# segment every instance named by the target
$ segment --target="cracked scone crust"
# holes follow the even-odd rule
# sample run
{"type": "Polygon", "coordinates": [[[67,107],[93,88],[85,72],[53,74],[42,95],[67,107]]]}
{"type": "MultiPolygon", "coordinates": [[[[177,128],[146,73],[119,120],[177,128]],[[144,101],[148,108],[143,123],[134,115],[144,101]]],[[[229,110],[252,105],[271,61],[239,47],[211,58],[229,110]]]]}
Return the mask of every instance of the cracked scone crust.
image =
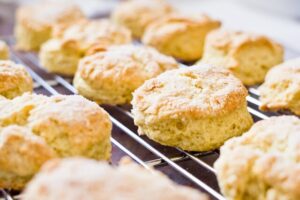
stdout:
{"type": "Polygon", "coordinates": [[[184,68],[168,71],[155,78],[148,80],[139,88],[134,92],[132,103],[133,107],[132,112],[135,124],[139,127],[139,133],[145,134],[150,138],[164,145],[180,147],[185,150],[196,151],[202,151],[211,150],[219,147],[228,139],[234,136],[240,135],[249,129],[253,122],[251,117],[247,110],[246,101],[247,91],[243,84],[228,71],[224,69],[214,68],[207,66],[195,66],[188,68],[184,68]]]}
{"type": "Polygon", "coordinates": [[[146,0],[142,1],[136,0],[130,0],[128,1],[122,2],[117,6],[113,12],[111,17],[113,21],[126,27],[130,30],[135,38],[141,38],[144,32],[148,25],[162,17],[169,14],[173,12],[173,8],[166,2],[162,0],[146,0]]]}
{"type": "Polygon", "coordinates": [[[22,6],[18,8],[16,15],[16,25],[15,29],[16,43],[17,48],[21,50],[39,50],[40,46],[49,39],[55,32],[59,32],[64,29],[68,26],[80,20],[85,19],[84,15],[78,6],[70,4],[54,2],[38,3],[38,4],[22,6]]]}
{"type": "MultiPolygon", "coordinates": [[[[24,129],[28,129],[34,136],[30,136],[44,141],[55,154],[59,157],[83,156],[95,159],[108,160],[110,157],[111,150],[110,137],[112,126],[107,113],[95,103],[87,100],[80,96],[75,95],[69,96],[58,95],[49,97],[41,95],[29,94],[25,94],[10,100],[4,98],[0,99],[0,127],[4,128],[17,125],[24,129]]],[[[13,158],[17,157],[26,161],[28,165],[38,166],[31,160],[26,159],[31,156],[36,156],[31,151],[20,154],[19,150],[22,151],[22,145],[21,149],[17,149],[19,142],[6,147],[5,153],[9,152],[10,156],[2,158],[8,163],[13,162],[16,166],[12,169],[18,169],[23,167],[15,163],[13,158]]],[[[13,182],[9,185],[13,178],[19,177],[22,178],[22,174],[11,174],[17,177],[10,177],[8,173],[8,178],[6,183],[8,187],[19,189],[22,185],[29,177],[25,177],[23,182],[19,182],[19,186],[13,182]]],[[[0,165],[0,174],[6,174],[2,171],[0,165]]],[[[9,140],[13,143],[14,141],[9,140]]],[[[31,168],[26,169],[30,170],[31,168]]]]}
{"type": "Polygon", "coordinates": [[[32,92],[33,88],[33,82],[31,77],[23,65],[17,64],[11,61],[5,60],[0,61],[0,95],[10,99],[15,97],[21,95],[26,92],[32,92]]]}
{"type": "Polygon", "coordinates": [[[283,61],[283,47],[265,36],[244,32],[220,30],[216,30],[210,33],[209,33],[205,41],[204,54],[200,62],[212,65],[219,67],[223,67],[228,69],[246,85],[254,85],[263,82],[265,76],[269,69],[283,61]]]}
{"type": "Polygon", "coordinates": [[[27,128],[19,126],[14,125],[12,126],[8,126],[0,129],[0,188],[5,188],[22,189],[25,185],[39,169],[42,165],[42,164],[48,160],[56,157],[55,153],[51,147],[47,145],[43,138],[36,136],[27,128]]]}
{"type": "Polygon", "coordinates": [[[220,186],[223,193],[227,199],[238,200],[295,200],[300,199],[300,181],[299,177],[300,171],[300,165],[299,161],[300,153],[299,149],[300,141],[300,120],[292,116],[282,116],[280,117],[273,117],[269,119],[258,122],[246,133],[243,136],[231,139],[221,148],[221,157],[215,162],[215,167],[220,186]]]}
{"type": "Polygon", "coordinates": [[[265,111],[270,110],[274,111],[283,110],[289,110],[296,114],[296,115],[300,115],[300,58],[287,61],[280,65],[276,66],[269,71],[264,82],[259,89],[260,97],[261,104],[260,109],[265,111]]]}
{"type": "Polygon", "coordinates": [[[70,200],[78,200],[82,199],[97,200],[102,200],[106,199],[115,200],[138,200],[142,199],[147,200],[166,200],[168,199],[179,200],[183,199],[188,200],[208,200],[208,198],[197,190],[175,184],[160,172],[152,170],[152,171],[147,170],[133,163],[123,163],[117,167],[112,167],[106,163],[80,158],[71,158],[67,159],[50,161],[44,165],[41,171],[28,185],[23,194],[23,200],[55,200],[59,199],[70,200]]]}
{"type": "Polygon", "coordinates": [[[161,54],[152,48],[148,47],[129,45],[123,45],[121,46],[114,46],[109,48],[105,51],[83,58],[80,63],[79,67],[74,79],[74,85],[80,94],[101,104],[109,104],[113,105],[130,103],[132,96],[132,92],[145,82],[147,80],[154,77],[167,70],[178,68],[177,62],[172,58],[161,54]]]}
{"type": "Polygon", "coordinates": [[[221,23],[205,15],[192,15],[172,14],[161,19],[155,22],[148,26],[142,39],[143,43],[152,46],[156,48],[163,53],[184,61],[193,61],[197,60],[201,57],[203,53],[204,41],[207,34],[211,31],[220,27],[221,23]]]}
{"type": "Polygon", "coordinates": [[[9,49],[7,45],[4,41],[0,40],[0,60],[8,60],[9,58],[9,49]]]}
{"type": "Polygon", "coordinates": [[[47,69],[48,71],[68,75],[74,75],[76,71],[78,63],[81,58],[87,54],[91,54],[100,49],[105,48],[109,46],[114,45],[126,44],[131,42],[131,34],[129,30],[124,27],[115,24],[108,20],[103,19],[101,20],[95,20],[87,21],[85,20],[71,26],[57,35],[55,38],[49,40],[44,44],[42,45],[41,50],[39,55],[40,61],[43,67],[47,69]]]}

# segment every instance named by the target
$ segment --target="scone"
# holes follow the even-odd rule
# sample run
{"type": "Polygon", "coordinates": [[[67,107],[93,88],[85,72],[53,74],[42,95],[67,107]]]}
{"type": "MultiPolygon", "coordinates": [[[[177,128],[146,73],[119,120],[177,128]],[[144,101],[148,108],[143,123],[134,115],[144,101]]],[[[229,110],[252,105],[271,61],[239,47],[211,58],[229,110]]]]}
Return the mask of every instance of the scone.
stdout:
{"type": "Polygon", "coordinates": [[[30,50],[39,50],[40,46],[49,39],[51,38],[52,34],[57,31],[60,31],[70,25],[80,20],[85,18],[82,12],[79,7],[72,4],[63,3],[46,1],[46,2],[39,3],[35,4],[22,6],[17,9],[16,16],[16,25],[15,29],[16,45],[18,49],[27,51],[30,50]]]}
{"type": "Polygon", "coordinates": [[[247,91],[241,82],[228,71],[224,69],[207,66],[193,66],[193,67],[167,71],[155,78],[148,80],[134,92],[132,103],[132,113],[134,117],[134,123],[138,126],[140,134],[145,134],[150,138],[164,145],[178,147],[184,150],[193,151],[206,151],[215,149],[222,145],[229,138],[240,135],[251,127],[253,122],[251,116],[248,112],[246,99],[247,91]]]}
{"type": "Polygon", "coordinates": [[[205,15],[190,15],[174,14],[165,17],[155,22],[148,26],[142,39],[142,43],[152,46],[156,48],[161,52],[168,55],[172,56],[183,61],[193,61],[197,60],[201,57],[203,53],[204,41],[207,34],[211,31],[215,29],[220,27],[220,22],[212,19],[205,15]]]}
{"type": "Polygon", "coordinates": [[[0,40],[0,60],[8,60],[9,58],[9,49],[7,45],[4,41],[0,40]]]}
{"type": "Polygon", "coordinates": [[[60,160],[56,159],[48,162],[43,166],[41,170],[28,185],[22,195],[22,200],[56,200],[60,199],[67,200],[80,200],[84,199],[95,200],[151,200],[184,200],[208,200],[207,196],[194,189],[175,184],[160,172],[152,170],[147,170],[133,163],[123,163],[117,167],[113,167],[103,162],[99,162],[92,160],[80,158],[69,158],[60,160]]]}
{"type": "Polygon", "coordinates": [[[121,46],[114,46],[109,48],[105,51],[99,52],[90,56],[83,58],[80,63],[74,79],[74,85],[78,92],[80,94],[100,104],[109,104],[113,105],[130,103],[132,96],[132,92],[145,82],[147,80],[154,77],[167,70],[178,68],[177,62],[173,58],[161,54],[151,47],[128,45],[123,45],[121,46]]]}
{"type": "Polygon", "coordinates": [[[140,39],[142,36],[145,30],[148,25],[164,16],[169,14],[173,12],[173,8],[166,1],[160,0],[142,0],[144,1],[136,0],[130,0],[122,2],[116,7],[111,16],[112,20],[119,24],[124,26],[131,30],[134,38],[140,39]]]}
{"type": "Polygon", "coordinates": [[[257,122],[248,132],[239,137],[229,140],[221,149],[221,154],[219,158],[215,163],[215,167],[220,187],[226,199],[239,200],[296,200],[300,199],[300,181],[299,177],[300,171],[300,162],[299,158],[300,152],[300,120],[292,116],[282,116],[280,117],[273,117],[269,119],[257,122]]]}
{"type": "Polygon", "coordinates": [[[36,172],[38,172],[43,163],[50,159],[55,158],[56,154],[51,147],[47,145],[43,138],[36,136],[27,128],[19,126],[8,126],[0,129],[0,188],[5,188],[22,189],[24,186],[36,172]]]}
{"type": "Polygon", "coordinates": [[[68,157],[81,156],[101,160],[107,160],[110,158],[111,150],[110,138],[112,126],[107,113],[95,103],[77,95],[66,96],[62,95],[57,95],[49,97],[41,95],[31,94],[25,94],[11,100],[4,98],[0,98],[0,131],[12,126],[21,126],[15,131],[20,139],[0,140],[0,183],[6,188],[19,189],[23,187],[43,161],[50,159],[51,156],[47,154],[50,150],[58,157],[68,157]],[[1,162],[6,162],[6,165],[2,165],[1,162]],[[34,147],[39,144],[41,146],[34,147]]]}
{"type": "Polygon", "coordinates": [[[115,45],[126,44],[131,42],[131,34],[129,30],[121,26],[115,24],[105,19],[101,19],[103,20],[82,21],[78,23],[71,26],[61,33],[56,37],[47,41],[46,43],[42,45],[41,50],[39,55],[41,64],[43,67],[49,71],[66,75],[74,75],[77,68],[78,62],[84,55],[93,53],[99,49],[105,48],[111,45],[115,45]]]}
{"type": "Polygon", "coordinates": [[[31,77],[23,65],[14,63],[14,62],[6,60],[0,60],[0,95],[10,99],[15,97],[21,95],[26,92],[32,92],[33,88],[33,82],[31,77]]]}
{"type": "Polygon", "coordinates": [[[254,85],[263,82],[265,76],[269,69],[283,61],[283,47],[267,37],[250,33],[233,31],[219,30],[215,30],[208,35],[205,41],[204,55],[200,62],[220,67],[224,67],[228,69],[246,85],[254,85]]]}
{"type": "Polygon", "coordinates": [[[265,81],[259,88],[260,98],[261,104],[260,109],[265,111],[270,110],[274,111],[281,110],[289,110],[296,114],[296,115],[300,115],[300,58],[287,61],[282,64],[276,66],[269,71],[265,79],[265,81]]]}

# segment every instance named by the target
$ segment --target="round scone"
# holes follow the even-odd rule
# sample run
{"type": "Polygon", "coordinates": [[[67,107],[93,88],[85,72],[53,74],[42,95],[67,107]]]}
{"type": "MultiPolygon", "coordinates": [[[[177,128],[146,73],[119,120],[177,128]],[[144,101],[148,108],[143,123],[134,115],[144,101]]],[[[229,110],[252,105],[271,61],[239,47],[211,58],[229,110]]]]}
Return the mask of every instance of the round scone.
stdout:
{"type": "Polygon", "coordinates": [[[154,77],[167,70],[178,68],[177,62],[172,58],[161,54],[154,49],[149,47],[129,45],[123,45],[121,46],[114,46],[109,48],[105,51],[88,56],[82,59],[80,63],[74,79],[74,85],[78,92],[80,94],[101,104],[109,104],[113,105],[130,103],[132,96],[132,92],[140,86],[147,80],[154,77]]]}
{"type": "Polygon", "coordinates": [[[18,49],[23,50],[39,50],[40,46],[49,39],[51,38],[52,34],[63,29],[72,24],[82,19],[85,19],[84,15],[78,6],[71,4],[64,3],[60,2],[54,2],[46,1],[48,2],[39,3],[31,5],[27,5],[19,7],[16,13],[16,25],[15,29],[16,45],[18,49]]]}
{"type": "Polygon", "coordinates": [[[299,158],[300,154],[300,120],[292,116],[283,116],[279,117],[273,117],[269,119],[257,122],[248,132],[239,137],[228,140],[221,149],[221,154],[214,167],[215,167],[220,187],[226,199],[245,200],[296,200],[300,199],[300,181],[299,177],[300,171],[300,162],[299,158]]]}
{"type": "Polygon", "coordinates": [[[77,68],[78,62],[84,55],[88,54],[98,48],[106,48],[107,46],[114,45],[126,44],[131,42],[131,34],[129,30],[121,26],[115,24],[105,19],[101,19],[103,20],[82,21],[69,27],[61,33],[55,38],[49,40],[44,44],[42,45],[41,50],[39,55],[40,59],[41,65],[49,71],[66,75],[74,75],[77,68]]]}
{"type": "Polygon", "coordinates": [[[216,30],[210,33],[209,33],[205,41],[204,55],[200,62],[220,67],[224,67],[228,69],[246,85],[254,85],[263,82],[265,76],[269,69],[283,61],[283,47],[267,37],[250,33],[233,31],[220,30],[216,30]]]}
{"type": "Polygon", "coordinates": [[[201,58],[203,52],[204,42],[206,35],[212,30],[220,27],[221,23],[205,15],[192,15],[172,14],[161,19],[153,23],[148,26],[142,39],[143,43],[152,46],[156,48],[161,52],[168,55],[172,56],[183,61],[194,61],[201,58]]]}
{"type": "Polygon", "coordinates": [[[13,98],[22,94],[26,92],[32,92],[33,88],[33,82],[31,77],[23,65],[14,63],[14,62],[6,60],[0,60],[0,95],[5,97],[8,98],[13,98]]]}
{"type": "Polygon", "coordinates": [[[0,188],[22,189],[25,185],[47,160],[54,158],[56,155],[52,148],[46,144],[43,138],[36,136],[27,128],[19,126],[8,126],[0,129],[0,188]]]}
{"type": "Polygon", "coordinates": [[[130,0],[122,2],[117,6],[113,12],[111,17],[113,21],[126,27],[132,31],[133,37],[137,38],[141,38],[147,26],[160,18],[173,12],[173,8],[166,1],[160,0],[142,0],[144,1],[136,0],[130,0]]]}
{"type": "Polygon", "coordinates": [[[122,163],[117,167],[113,167],[103,162],[99,162],[92,160],[80,158],[70,158],[61,160],[57,159],[48,162],[43,166],[41,170],[28,185],[22,195],[24,200],[55,200],[59,199],[70,200],[80,200],[84,199],[95,200],[151,200],[168,200],[172,199],[197,200],[208,200],[207,196],[194,189],[175,184],[160,172],[152,170],[150,171],[130,162],[122,163]]]}
{"type": "Polygon", "coordinates": [[[227,70],[205,66],[193,66],[193,67],[167,71],[155,78],[148,80],[134,92],[132,103],[132,113],[134,117],[134,122],[138,126],[140,134],[145,134],[150,138],[164,145],[179,147],[182,149],[192,151],[205,151],[215,149],[222,145],[228,139],[234,136],[240,135],[251,127],[253,122],[251,116],[247,110],[247,105],[246,101],[247,91],[243,84],[227,70]]]}
{"type": "Polygon", "coordinates": [[[276,66],[269,71],[265,79],[265,81],[259,88],[260,98],[261,104],[260,109],[265,111],[270,110],[274,111],[283,110],[289,110],[296,114],[296,115],[300,115],[300,58],[287,61],[282,64],[276,66]]]}
{"type": "Polygon", "coordinates": [[[9,49],[7,45],[4,41],[0,40],[0,60],[8,60],[9,58],[9,49]]]}

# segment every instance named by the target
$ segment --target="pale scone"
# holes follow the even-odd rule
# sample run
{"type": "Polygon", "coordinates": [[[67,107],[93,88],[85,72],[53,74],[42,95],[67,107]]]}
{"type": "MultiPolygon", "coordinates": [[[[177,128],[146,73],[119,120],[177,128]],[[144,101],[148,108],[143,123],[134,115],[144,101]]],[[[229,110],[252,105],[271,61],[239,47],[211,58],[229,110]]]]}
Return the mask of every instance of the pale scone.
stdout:
{"type": "Polygon", "coordinates": [[[248,112],[246,99],[247,91],[241,82],[228,71],[224,69],[207,66],[193,66],[193,67],[167,71],[155,78],[148,80],[134,92],[132,103],[132,112],[135,124],[139,127],[139,134],[145,134],[150,138],[164,145],[179,147],[182,149],[192,151],[205,151],[215,149],[222,145],[229,138],[240,135],[251,127],[253,122],[251,116],[248,112]]]}
{"type": "Polygon", "coordinates": [[[220,67],[224,67],[228,69],[246,85],[254,85],[263,82],[265,76],[269,69],[283,61],[283,47],[265,36],[250,33],[233,31],[219,30],[215,30],[208,35],[205,41],[204,55],[200,62],[220,67]]]}
{"type": "Polygon", "coordinates": [[[4,98],[0,98],[0,186],[7,188],[18,189],[22,188],[25,184],[37,170],[41,163],[53,157],[49,152],[53,151],[56,157],[66,157],[81,156],[101,160],[107,160],[110,158],[111,150],[110,138],[112,126],[111,122],[107,113],[95,103],[77,95],[66,96],[62,95],[57,95],[49,97],[41,95],[31,94],[25,94],[11,100],[4,98]],[[6,136],[2,134],[1,129],[5,130],[12,126],[20,126],[17,128],[9,128],[19,134],[12,134],[6,136]]]}
{"type": "Polygon", "coordinates": [[[0,129],[0,188],[22,189],[24,186],[36,172],[38,172],[43,163],[50,159],[55,158],[56,154],[51,147],[47,145],[43,138],[36,136],[27,128],[19,126],[8,126],[0,129]]]}
{"type": "Polygon", "coordinates": [[[50,39],[55,32],[65,28],[81,19],[85,19],[84,15],[78,6],[71,4],[47,1],[45,2],[29,5],[21,6],[17,9],[16,16],[16,25],[15,29],[16,45],[18,49],[27,51],[30,50],[39,50],[40,46],[49,39],[50,39]]]}
{"type": "Polygon", "coordinates": [[[164,16],[169,14],[173,12],[173,8],[166,1],[160,0],[142,0],[144,1],[136,0],[129,0],[120,3],[113,12],[111,16],[112,20],[119,24],[124,26],[131,30],[134,38],[140,39],[148,25],[164,16]]]}
{"type": "Polygon", "coordinates": [[[122,163],[117,167],[113,167],[103,162],[99,162],[92,160],[80,158],[69,158],[60,160],[58,159],[47,162],[40,171],[28,185],[22,195],[22,200],[56,200],[60,199],[67,200],[82,200],[82,199],[97,200],[155,200],[208,200],[207,196],[194,189],[178,185],[173,182],[160,172],[152,170],[147,170],[131,162],[122,163]]]}
{"type": "Polygon", "coordinates": [[[10,99],[15,97],[21,95],[26,92],[32,92],[33,88],[33,82],[31,77],[23,65],[14,63],[14,62],[6,60],[0,60],[0,96],[3,96],[10,99]]]}
{"type": "Polygon", "coordinates": [[[259,88],[260,98],[261,104],[260,109],[265,111],[269,110],[273,111],[284,110],[289,110],[296,114],[296,115],[300,115],[300,58],[287,61],[282,64],[276,66],[270,70],[266,76],[265,81],[259,88]]]}
{"type": "Polygon", "coordinates": [[[129,30],[124,27],[115,24],[105,19],[100,20],[82,21],[69,27],[61,33],[56,37],[47,41],[46,43],[42,45],[41,50],[39,55],[41,64],[43,67],[49,71],[66,75],[74,75],[77,68],[78,62],[84,55],[89,54],[99,48],[105,48],[111,45],[115,45],[126,44],[131,42],[131,34],[129,30]]]}
{"type": "Polygon", "coordinates": [[[173,58],[161,54],[151,47],[128,45],[123,45],[121,46],[113,46],[104,51],[86,57],[81,60],[74,79],[74,85],[78,92],[80,94],[100,104],[108,104],[113,105],[130,103],[132,96],[132,92],[140,86],[147,80],[154,77],[167,70],[178,68],[177,62],[173,58]]]}
{"type": "Polygon", "coordinates": [[[146,30],[142,40],[143,43],[152,46],[156,48],[161,52],[168,55],[172,56],[183,61],[193,61],[197,60],[201,57],[203,53],[204,41],[207,34],[211,31],[215,29],[220,27],[221,23],[205,15],[194,15],[172,14],[150,24],[146,30]]]}
{"type": "Polygon", "coordinates": [[[279,117],[273,117],[269,119],[257,122],[248,132],[239,137],[229,140],[221,149],[221,154],[214,166],[216,170],[219,184],[223,193],[227,199],[238,200],[296,200],[300,199],[300,181],[299,177],[300,171],[300,120],[292,116],[283,116],[279,117]]]}
{"type": "Polygon", "coordinates": [[[0,40],[0,60],[8,60],[9,58],[9,49],[7,45],[4,41],[0,40]]]}

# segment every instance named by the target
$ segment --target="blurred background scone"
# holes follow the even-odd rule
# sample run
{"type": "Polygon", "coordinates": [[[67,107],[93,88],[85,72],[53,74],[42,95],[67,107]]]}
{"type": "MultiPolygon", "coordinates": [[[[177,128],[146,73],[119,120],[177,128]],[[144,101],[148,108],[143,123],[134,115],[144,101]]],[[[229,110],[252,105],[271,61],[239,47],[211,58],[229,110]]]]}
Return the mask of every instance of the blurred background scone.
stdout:
{"type": "Polygon", "coordinates": [[[252,123],[252,119],[247,110],[247,105],[246,101],[247,91],[243,84],[227,70],[208,66],[194,66],[189,68],[184,68],[168,71],[154,78],[147,81],[139,88],[134,92],[132,103],[133,107],[132,112],[135,124],[139,127],[139,134],[145,134],[150,138],[164,145],[180,147],[185,150],[194,151],[205,151],[215,149],[222,145],[228,139],[234,136],[240,135],[251,127],[252,123]]]}
{"type": "Polygon", "coordinates": [[[300,199],[300,181],[299,177],[300,171],[299,149],[300,143],[300,120],[292,116],[283,116],[279,117],[273,117],[269,119],[257,122],[249,131],[240,137],[234,138],[225,143],[221,150],[220,158],[216,161],[215,166],[220,187],[226,199],[253,199],[258,200],[263,199],[268,200],[281,199],[296,200],[300,199]]]}
{"type": "Polygon", "coordinates": [[[265,76],[269,69],[283,61],[283,47],[267,37],[250,33],[233,31],[220,30],[216,30],[210,33],[209,33],[205,41],[204,55],[200,62],[220,67],[224,67],[228,69],[246,85],[254,85],[263,82],[265,76]]]}
{"type": "Polygon", "coordinates": [[[132,96],[132,92],[145,82],[147,80],[154,77],[167,70],[178,68],[177,62],[172,57],[166,56],[161,54],[151,47],[128,45],[122,45],[120,46],[114,46],[90,56],[83,58],[80,63],[74,79],[74,85],[80,94],[101,104],[109,104],[113,105],[130,103],[132,96]]]}
{"type": "Polygon", "coordinates": [[[259,87],[260,99],[261,103],[260,109],[265,110],[263,111],[270,110],[274,111],[281,110],[289,110],[298,115],[300,115],[300,57],[292,60],[287,61],[280,65],[276,66],[269,71],[266,77],[265,82],[259,87]]]}
{"type": "Polygon", "coordinates": [[[143,43],[152,46],[156,48],[161,52],[168,55],[172,56],[183,61],[194,61],[200,59],[203,53],[204,41],[207,34],[214,29],[219,28],[222,24],[218,21],[214,20],[209,17],[205,15],[192,15],[180,14],[176,13],[176,14],[169,15],[155,22],[148,26],[142,39],[143,43]]]}
{"type": "Polygon", "coordinates": [[[5,60],[0,60],[0,95],[5,97],[8,98],[13,98],[17,96],[21,95],[26,92],[32,92],[33,88],[33,82],[31,77],[23,65],[17,64],[11,61],[5,60]]]}
{"type": "Polygon", "coordinates": [[[71,159],[53,160],[46,163],[39,174],[30,182],[23,194],[23,200],[56,200],[60,199],[67,200],[80,200],[84,199],[95,200],[142,200],[167,200],[171,199],[198,200],[209,200],[206,196],[198,191],[184,186],[180,186],[173,183],[163,174],[154,170],[150,171],[143,168],[133,163],[123,163],[117,167],[112,167],[106,163],[80,158],[69,158],[71,159]]]}
{"type": "Polygon", "coordinates": [[[40,168],[44,162],[57,156],[51,147],[47,145],[43,138],[36,136],[27,128],[19,126],[9,126],[0,129],[0,188],[22,189],[24,186],[30,179],[40,168]]]}
{"type": "Polygon", "coordinates": [[[0,40],[0,60],[5,60],[9,59],[9,49],[7,45],[4,41],[0,40]]]}
{"type": "Polygon", "coordinates": [[[113,21],[126,27],[131,30],[134,38],[140,39],[148,25],[164,16],[169,14],[173,12],[173,7],[163,0],[142,0],[144,1],[136,0],[129,0],[120,3],[113,12],[111,17],[113,21]]]}
{"type": "Polygon", "coordinates": [[[89,21],[85,20],[71,26],[57,35],[55,38],[51,39],[41,46],[41,50],[39,56],[41,64],[44,67],[49,71],[66,75],[74,75],[75,71],[76,71],[79,59],[83,57],[86,54],[90,54],[99,49],[105,48],[111,45],[115,45],[126,44],[131,42],[131,34],[129,30],[110,21],[105,19],[99,20],[93,20],[89,21]]]}
{"type": "Polygon", "coordinates": [[[40,46],[45,42],[52,37],[52,36],[56,31],[60,31],[70,25],[80,20],[85,18],[84,15],[78,6],[69,3],[55,2],[45,1],[47,2],[43,2],[35,4],[22,6],[18,8],[16,15],[16,25],[15,29],[16,45],[18,49],[27,51],[30,50],[39,50],[40,46]]]}

